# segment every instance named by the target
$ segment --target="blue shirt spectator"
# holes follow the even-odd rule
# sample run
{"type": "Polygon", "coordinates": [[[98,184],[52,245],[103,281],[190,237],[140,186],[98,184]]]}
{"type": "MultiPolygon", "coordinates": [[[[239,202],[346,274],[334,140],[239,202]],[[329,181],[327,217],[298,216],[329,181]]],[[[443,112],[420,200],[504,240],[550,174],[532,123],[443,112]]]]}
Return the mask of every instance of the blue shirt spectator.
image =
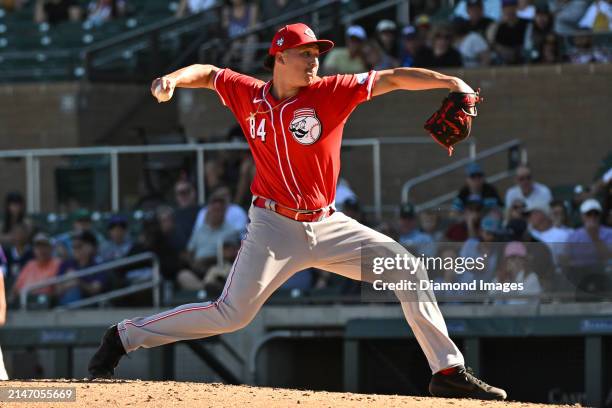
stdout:
{"type": "Polygon", "coordinates": [[[432,236],[419,230],[415,210],[412,204],[407,203],[400,207],[400,215],[398,228],[399,236],[399,243],[407,247],[415,256],[419,256],[423,255],[428,256],[434,256],[436,251],[436,243],[432,236]]]}
{"type": "Polygon", "coordinates": [[[580,208],[584,226],[571,233],[567,240],[571,266],[589,266],[610,264],[612,252],[612,228],[601,225],[600,221],[602,212],[602,208],[599,202],[594,199],[588,199],[582,203],[580,208]]]}

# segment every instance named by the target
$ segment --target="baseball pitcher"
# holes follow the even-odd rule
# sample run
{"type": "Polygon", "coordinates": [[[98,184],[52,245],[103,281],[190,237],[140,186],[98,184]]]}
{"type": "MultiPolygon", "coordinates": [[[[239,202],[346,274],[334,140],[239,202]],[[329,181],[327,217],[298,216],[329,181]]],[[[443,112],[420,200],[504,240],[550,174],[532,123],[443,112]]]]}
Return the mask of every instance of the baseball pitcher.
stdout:
{"type": "MultiPolygon", "coordinates": [[[[478,95],[461,79],[424,69],[400,68],[347,75],[318,76],[319,56],[335,46],[330,40],[317,39],[313,31],[305,24],[290,24],[279,29],[272,40],[265,64],[273,73],[272,81],[265,82],[229,69],[206,65],[192,65],[153,80],[151,91],[159,101],[168,101],[176,88],[206,88],[216,92],[221,103],[231,110],[243,131],[256,165],[256,174],[251,187],[253,197],[247,232],[221,295],[213,302],[187,304],[152,316],[127,319],[109,328],[88,367],[91,378],[111,377],[121,357],[142,347],[148,348],[188,339],[196,339],[234,331],[246,326],[273,292],[298,271],[313,267],[358,280],[361,274],[360,249],[364,243],[394,243],[392,239],[363,225],[335,210],[334,201],[340,166],[340,150],[344,124],[357,105],[389,92],[399,90],[411,91],[441,88],[467,95],[478,95]]],[[[449,337],[444,320],[436,303],[432,301],[401,303],[405,317],[424,352],[433,374],[429,389],[434,396],[491,399],[506,399],[506,391],[485,384],[464,367],[464,357],[449,337]]],[[[454,137],[447,148],[460,139],[454,137]]],[[[443,125],[449,121],[435,119],[443,125]]]]}

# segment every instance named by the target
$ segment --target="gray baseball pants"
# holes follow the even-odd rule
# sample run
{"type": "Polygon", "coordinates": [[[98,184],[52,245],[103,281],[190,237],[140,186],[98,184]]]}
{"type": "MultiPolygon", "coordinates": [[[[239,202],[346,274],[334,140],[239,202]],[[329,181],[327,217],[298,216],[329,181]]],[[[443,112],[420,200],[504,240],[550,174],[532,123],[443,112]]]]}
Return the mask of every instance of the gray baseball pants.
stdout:
{"type": "MultiPolygon", "coordinates": [[[[249,213],[250,221],[246,235],[220,297],[214,302],[185,304],[173,309],[150,316],[124,320],[117,324],[121,340],[127,352],[131,352],[141,347],[149,348],[183,340],[202,338],[235,331],[249,324],[266,300],[285,282],[298,271],[314,267],[357,280],[361,280],[361,246],[365,243],[392,243],[392,239],[359,223],[338,211],[320,222],[300,222],[292,220],[269,210],[251,206],[249,213]]],[[[463,356],[449,336],[444,320],[436,302],[432,301],[401,302],[404,315],[423,351],[433,373],[445,368],[464,364],[463,356]]]]}

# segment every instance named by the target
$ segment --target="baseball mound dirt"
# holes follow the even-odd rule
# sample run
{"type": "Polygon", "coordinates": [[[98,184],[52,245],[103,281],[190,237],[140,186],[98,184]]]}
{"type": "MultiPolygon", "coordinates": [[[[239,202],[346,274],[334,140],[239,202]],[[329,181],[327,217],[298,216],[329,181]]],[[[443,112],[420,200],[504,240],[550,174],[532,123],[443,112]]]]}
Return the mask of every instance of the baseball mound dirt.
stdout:
{"type": "Polygon", "coordinates": [[[552,405],[511,402],[492,402],[476,400],[458,400],[390,395],[373,395],[285,389],[244,386],[234,386],[212,383],[134,381],[112,380],[98,380],[93,382],[85,380],[39,380],[35,381],[10,381],[1,383],[2,397],[5,402],[7,389],[40,387],[76,387],[76,402],[59,402],[14,403],[0,402],[0,407],[68,407],[107,408],[116,407],[151,408],[190,407],[199,408],[212,407],[216,408],[245,407],[279,408],[296,407],[371,408],[375,407],[388,408],[451,408],[475,407],[482,408],[494,408],[571,407],[567,405],[552,405]]]}

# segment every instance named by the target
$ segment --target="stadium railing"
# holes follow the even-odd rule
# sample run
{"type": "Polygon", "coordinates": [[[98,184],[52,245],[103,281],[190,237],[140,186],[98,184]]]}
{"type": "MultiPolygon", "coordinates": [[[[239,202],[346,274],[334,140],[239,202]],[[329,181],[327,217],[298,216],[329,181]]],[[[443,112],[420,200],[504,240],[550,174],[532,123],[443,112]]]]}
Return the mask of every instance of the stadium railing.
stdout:
{"type": "Polygon", "coordinates": [[[27,285],[20,293],[20,308],[27,311],[28,305],[28,298],[30,293],[38,289],[52,286],[101,273],[108,273],[113,271],[118,268],[140,263],[144,261],[152,261],[151,276],[151,280],[133,284],[126,287],[112,290],[87,298],[54,308],[57,310],[68,309],[75,309],[97,304],[100,304],[148,289],[152,289],[153,295],[153,303],[154,307],[159,307],[161,303],[160,294],[160,285],[161,281],[160,266],[159,260],[155,254],[150,252],[144,253],[108,262],[73,272],[68,275],[58,276],[27,285]]]}
{"type": "MultiPolygon", "coordinates": [[[[28,213],[39,213],[41,209],[41,182],[40,159],[46,157],[100,155],[109,155],[110,161],[111,203],[110,207],[113,212],[120,212],[119,193],[119,156],[125,154],[164,153],[191,152],[196,154],[196,184],[199,204],[205,204],[205,152],[225,150],[248,150],[248,144],[240,142],[229,143],[180,144],[168,145],[87,147],[44,149],[10,150],[0,152],[0,158],[20,158],[25,159],[26,181],[26,200],[28,213]]],[[[372,147],[372,165],[373,189],[372,206],[365,209],[374,212],[379,219],[383,210],[382,196],[381,151],[381,145],[388,144],[434,144],[433,140],[428,137],[387,137],[383,138],[370,138],[344,139],[342,147],[357,146],[372,147]]],[[[476,142],[473,138],[464,145],[469,147],[471,158],[476,152],[476,142]]]]}
{"type": "MultiPolygon", "coordinates": [[[[455,160],[452,163],[408,180],[403,184],[401,194],[401,202],[406,203],[410,202],[410,194],[413,188],[418,185],[424,183],[429,183],[433,179],[464,168],[468,163],[485,159],[500,154],[508,154],[508,169],[487,177],[487,182],[494,183],[512,176],[516,167],[520,164],[527,162],[527,150],[523,147],[522,142],[518,139],[514,139],[509,141],[482,151],[476,154],[476,152],[471,153],[469,157],[455,160]]],[[[451,200],[457,196],[458,191],[451,191],[420,204],[415,205],[417,211],[429,209],[451,200]]]]}

